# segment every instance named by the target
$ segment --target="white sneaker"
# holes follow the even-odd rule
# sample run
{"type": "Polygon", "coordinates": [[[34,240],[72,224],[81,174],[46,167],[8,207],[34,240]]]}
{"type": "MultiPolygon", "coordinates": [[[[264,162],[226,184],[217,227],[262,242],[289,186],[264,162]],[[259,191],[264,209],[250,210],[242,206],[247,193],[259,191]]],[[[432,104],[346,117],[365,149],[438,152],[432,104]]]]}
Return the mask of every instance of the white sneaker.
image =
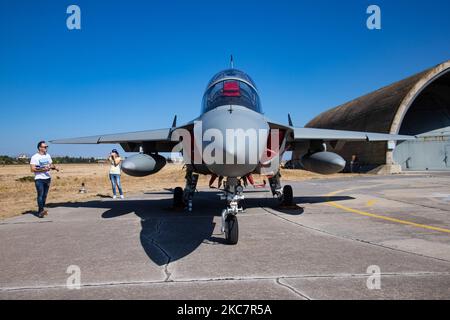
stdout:
{"type": "Polygon", "coordinates": [[[124,199],[124,195],[120,195],[120,198],[123,199],[124,199]]]}
{"type": "Polygon", "coordinates": [[[113,199],[117,199],[117,196],[115,195],[114,194],[113,199]]]}

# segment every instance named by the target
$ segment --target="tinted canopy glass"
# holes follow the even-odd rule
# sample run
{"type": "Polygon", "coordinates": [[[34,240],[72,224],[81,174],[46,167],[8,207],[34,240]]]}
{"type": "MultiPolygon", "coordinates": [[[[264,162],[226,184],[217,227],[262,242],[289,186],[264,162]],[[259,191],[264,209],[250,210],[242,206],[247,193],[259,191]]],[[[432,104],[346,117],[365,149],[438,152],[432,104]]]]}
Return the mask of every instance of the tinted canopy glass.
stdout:
{"type": "Polygon", "coordinates": [[[206,91],[203,98],[202,108],[202,112],[206,112],[223,105],[240,105],[251,109],[257,112],[261,112],[261,108],[259,98],[256,87],[252,79],[248,75],[241,71],[234,69],[230,69],[219,72],[215,75],[208,84],[206,91]]]}

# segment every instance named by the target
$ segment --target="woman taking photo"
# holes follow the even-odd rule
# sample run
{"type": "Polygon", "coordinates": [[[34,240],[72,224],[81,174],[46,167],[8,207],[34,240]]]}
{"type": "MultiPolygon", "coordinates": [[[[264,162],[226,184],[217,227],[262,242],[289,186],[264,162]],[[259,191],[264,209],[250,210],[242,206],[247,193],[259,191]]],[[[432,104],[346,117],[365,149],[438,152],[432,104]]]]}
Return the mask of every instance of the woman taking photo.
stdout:
{"type": "Polygon", "coordinates": [[[118,190],[119,191],[120,197],[122,199],[124,198],[122,190],[120,178],[121,172],[120,165],[122,161],[117,150],[113,149],[108,159],[109,160],[111,165],[110,167],[109,176],[111,181],[113,193],[113,199],[117,199],[116,190],[116,185],[118,190]]]}

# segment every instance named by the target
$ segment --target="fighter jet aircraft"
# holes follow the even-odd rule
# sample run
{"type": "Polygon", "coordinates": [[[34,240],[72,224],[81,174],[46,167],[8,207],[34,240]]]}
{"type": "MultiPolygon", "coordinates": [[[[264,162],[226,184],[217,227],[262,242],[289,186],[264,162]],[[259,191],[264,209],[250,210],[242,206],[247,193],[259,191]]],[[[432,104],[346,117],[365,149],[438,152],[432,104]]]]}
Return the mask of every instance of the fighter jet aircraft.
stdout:
{"type": "Polygon", "coordinates": [[[55,140],[50,142],[62,144],[120,144],[125,152],[139,152],[127,158],[122,164],[122,171],[133,176],[143,176],[157,173],[166,163],[166,159],[159,153],[170,152],[182,152],[186,167],[186,183],[184,188],[176,187],[173,194],[174,207],[182,207],[191,212],[193,198],[199,174],[212,175],[224,180],[221,198],[228,203],[222,213],[222,230],[228,243],[235,245],[238,241],[238,225],[237,214],[243,210],[238,204],[243,198],[243,181],[252,173],[262,174],[267,176],[272,194],[284,206],[293,205],[293,194],[292,187],[288,185],[282,186],[280,181],[279,162],[286,151],[292,151],[295,158],[300,159],[304,169],[323,174],[337,173],[345,167],[345,160],[337,154],[327,151],[327,145],[334,145],[348,141],[385,141],[408,140],[416,138],[410,136],[363,132],[294,127],[289,114],[287,125],[271,121],[263,114],[256,83],[245,73],[232,67],[214,75],[207,85],[203,98],[201,113],[199,117],[184,125],[177,126],[176,115],[171,127],[163,129],[55,140]]]}

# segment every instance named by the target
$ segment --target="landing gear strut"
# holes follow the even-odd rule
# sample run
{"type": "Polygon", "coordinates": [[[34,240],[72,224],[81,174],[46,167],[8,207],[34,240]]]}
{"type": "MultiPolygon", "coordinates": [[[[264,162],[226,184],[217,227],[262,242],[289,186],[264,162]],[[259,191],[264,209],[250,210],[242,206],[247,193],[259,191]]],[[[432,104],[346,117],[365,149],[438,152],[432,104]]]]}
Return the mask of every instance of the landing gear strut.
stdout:
{"type": "Polygon", "coordinates": [[[238,221],[236,215],[238,213],[243,211],[243,207],[239,207],[239,201],[244,199],[243,192],[243,188],[240,184],[237,178],[228,178],[224,185],[225,187],[223,195],[221,197],[222,200],[226,200],[227,204],[227,208],[222,211],[222,232],[225,233],[225,238],[228,244],[237,244],[239,235],[238,221]]]}
{"type": "Polygon", "coordinates": [[[192,202],[194,194],[195,193],[198,180],[198,174],[193,174],[193,171],[188,170],[185,177],[186,183],[184,191],[181,187],[176,187],[174,190],[174,195],[173,202],[174,208],[183,208],[187,207],[188,211],[191,212],[192,210],[192,202]]]}
{"type": "Polygon", "coordinates": [[[282,189],[280,179],[281,176],[279,172],[277,174],[270,178],[269,177],[269,182],[272,193],[279,201],[280,205],[288,207],[293,205],[293,191],[291,186],[289,185],[285,185],[282,189]]]}

